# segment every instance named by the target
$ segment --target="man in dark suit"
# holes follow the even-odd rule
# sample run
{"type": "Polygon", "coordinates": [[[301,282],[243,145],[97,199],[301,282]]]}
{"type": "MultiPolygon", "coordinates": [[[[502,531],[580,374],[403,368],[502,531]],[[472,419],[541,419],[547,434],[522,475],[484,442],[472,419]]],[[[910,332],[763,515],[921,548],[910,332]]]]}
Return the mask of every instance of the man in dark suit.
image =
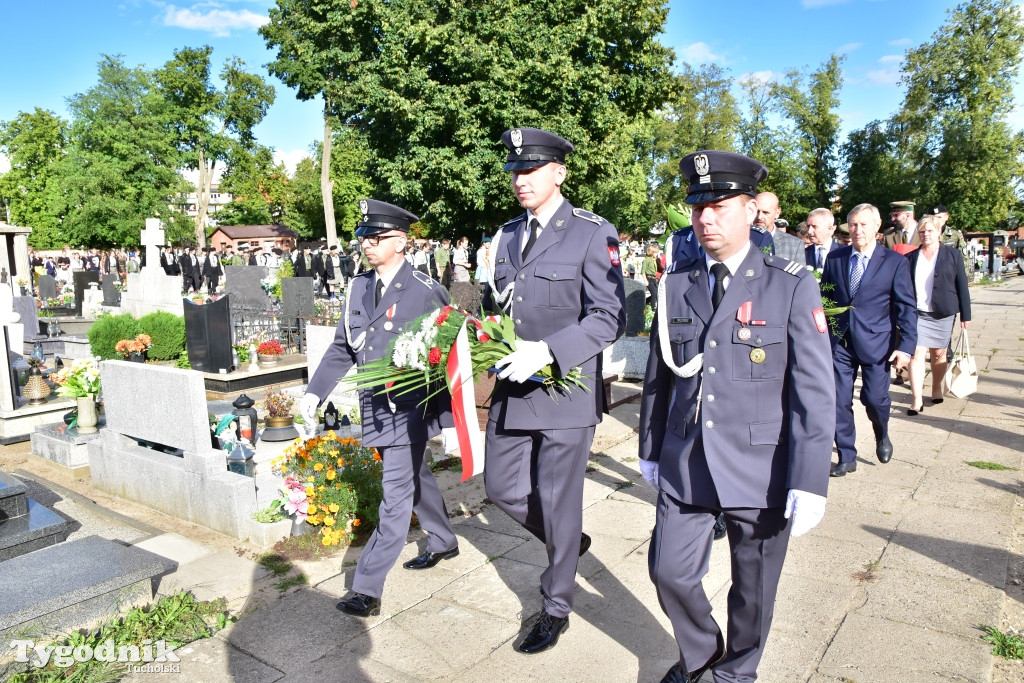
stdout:
{"type": "Polygon", "coordinates": [[[190,245],[183,252],[179,260],[183,281],[183,295],[187,295],[190,290],[194,292],[199,292],[201,288],[201,264],[196,255],[196,247],[190,245]]]}
{"type": "MultiPolygon", "coordinates": [[[[350,591],[337,605],[339,610],[360,617],[378,614],[386,575],[398,558],[406,542],[412,511],[417,515],[422,529],[428,533],[426,552],[402,566],[411,569],[426,569],[459,554],[458,542],[448,518],[443,499],[425,456],[427,440],[439,433],[442,426],[452,426],[448,393],[440,392],[423,405],[428,392],[424,389],[391,398],[385,393],[367,389],[359,392],[362,426],[362,444],[378,448],[383,460],[383,498],[380,508],[380,522],[358,560],[350,591]]],[[[315,425],[318,405],[327,397],[340,379],[353,367],[384,357],[392,341],[412,320],[448,304],[448,293],[430,278],[414,272],[403,257],[410,225],[420,219],[406,210],[381,201],[364,199],[358,202],[362,216],[356,231],[372,269],[353,279],[336,336],[310,381],[300,410],[307,425],[315,425]]]]}
{"type": "Polygon", "coordinates": [[[202,274],[207,283],[207,290],[209,295],[214,295],[219,284],[219,279],[223,273],[220,258],[215,248],[211,247],[204,248],[206,255],[202,269],[202,274]]]}
{"type": "Polygon", "coordinates": [[[492,399],[486,434],[487,463],[484,474],[487,497],[546,545],[548,566],[540,578],[544,610],[518,648],[523,653],[537,653],[555,645],[572,609],[578,557],[590,547],[590,537],[582,533],[582,506],[584,474],[596,427],[605,408],[602,381],[602,353],[625,329],[625,299],[617,233],[613,225],[593,213],[572,207],[559,191],[566,177],[565,156],[574,149],[571,143],[547,131],[523,127],[506,131],[501,138],[508,150],[504,170],[511,171],[514,195],[526,212],[501,226],[493,239],[484,296],[485,308],[512,318],[519,340],[515,351],[500,361],[499,381],[492,399]],[[564,373],[580,366],[586,386],[553,396],[531,376],[548,364],[564,373]]]}
{"type": "Polygon", "coordinates": [[[781,212],[778,196],[770,192],[761,192],[756,196],[757,214],[754,221],[754,226],[762,229],[771,235],[774,249],[773,254],[803,265],[806,263],[805,248],[802,240],[786,233],[775,226],[781,212]]]}
{"type": "Polygon", "coordinates": [[[179,264],[174,255],[172,245],[168,244],[163,246],[163,250],[161,253],[161,265],[166,275],[175,276],[182,274],[179,264]]]}
{"type": "Polygon", "coordinates": [[[683,158],[679,169],[689,180],[686,202],[693,205],[694,231],[704,250],[700,257],[677,261],[663,275],[640,408],[639,435],[640,469],[646,480],[659,491],[656,522],[648,564],[662,607],[671,621],[681,657],[662,680],[692,683],[713,667],[717,681],[754,681],[771,623],[775,597],[790,536],[799,536],[814,527],[824,515],[834,415],[827,325],[817,284],[803,265],[758,251],[750,242],[748,228],[756,213],[756,184],[768,175],[763,164],[732,152],[702,151],[683,158]],[[732,582],[728,602],[728,648],[701,583],[710,559],[714,519],[724,512],[732,559],[732,582]]]}
{"type": "Polygon", "coordinates": [[[307,243],[302,245],[301,250],[296,256],[294,260],[294,269],[293,271],[294,277],[305,277],[314,278],[313,265],[313,258],[311,254],[311,246],[307,243]]]}
{"type": "Polygon", "coordinates": [[[877,458],[883,465],[891,459],[893,447],[888,435],[888,425],[891,401],[889,394],[889,364],[898,370],[906,366],[915,350],[917,335],[916,299],[907,259],[894,251],[877,247],[876,236],[882,222],[877,208],[869,204],[859,204],[847,215],[852,244],[839,249],[826,260],[821,282],[832,285],[831,297],[838,307],[853,307],[839,315],[831,335],[836,396],[836,426],[835,439],[840,461],[831,468],[831,476],[842,476],[857,469],[853,408],[853,384],[859,370],[862,378],[860,401],[865,407],[874,432],[877,458]]]}
{"type": "Polygon", "coordinates": [[[833,237],[835,232],[835,218],[831,211],[825,208],[816,208],[809,213],[806,223],[809,237],[813,243],[805,248],[805,263],[818,270],[822,270],[827,257],[841,246],[833,237]]]}

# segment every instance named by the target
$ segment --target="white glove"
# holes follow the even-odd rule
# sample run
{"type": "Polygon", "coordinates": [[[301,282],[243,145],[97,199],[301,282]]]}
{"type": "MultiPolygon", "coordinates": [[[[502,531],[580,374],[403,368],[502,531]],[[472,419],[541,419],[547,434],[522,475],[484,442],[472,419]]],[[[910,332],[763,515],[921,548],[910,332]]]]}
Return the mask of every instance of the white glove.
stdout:
{"type": "Polygon", "coordinates": [[[653,489],[658,490],[658,477],[659,463],[656,461],[640,460],[639,463],[641,473],[643,477],[653,489]]]}
{"type": "Polygon", "coordinates": [[[787,497],[784,516],[787,520],[792,518],[791,527],[791,536],[798,537],[809,531],[819,524],[823,518],[825,511],[827,499],[823,496],[790,488],[787,497]]]}
{"type": "Polygon", "coordinates": [[[305,393],[301,400],[300,407],[300,413],[305,423],[307,433],[311,436],[316,432],[317,426],[317,421],[316,417],[317,411],[321,401],[317,395],[310,393],[305,393]]]}
{"type": "Polygon", "coordinates": [[[538,342],[519,340],[516,344],[516,350],[496,362],[495,367],[504,368],[498,375],[499,379],[509,379],[514,382],[521,383],[525,382],[539,370],[552,363],[554,359],[546,343],[542,341],[538,342]]]}

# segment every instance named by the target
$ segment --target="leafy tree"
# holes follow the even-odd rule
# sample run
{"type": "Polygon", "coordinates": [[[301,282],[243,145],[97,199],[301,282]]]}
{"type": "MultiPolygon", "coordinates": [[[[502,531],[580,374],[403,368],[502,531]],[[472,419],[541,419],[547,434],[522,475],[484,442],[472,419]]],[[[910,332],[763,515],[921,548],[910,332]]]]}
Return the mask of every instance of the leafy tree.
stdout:
{"type": "Polygon", "coordinates": [[[227,167],[220,184],[220,191],[232,194],[232,201],[216,214],[219,225],[265,225],[283,222],[291,194],[290,182],[283,164],[274,163],[273,150],[258,144],[252,150],[241,144],[234,144],[228,155],[227,167]]]}
{"type": "Polygon", "coordinates": [[[704,64],[696,70],[686,64],[683,73],[676,77],[673,94],[663,110],[656,115],[653,132],[654,171],[655,185],[654,196],[655,214],[663,216],[666,206],[684,200],[687,180],[680,177],[678,163],[683,156],[702,149],[736,151],[741,117],[737,101],[731,92],[732,80],[720,66],[704,64]]]}
{"type": "Polygon", "coordinates": [[[655,0],[614,0],[595,4],[577,0],[466,3],[401,0],[391,3],[353,3],[349,1],[279,0],[262,34],[279,55],[271,70],[300,88],[300,98],[323,94],[329,111],[337,121],[355,126],[366,135],[372,155],[370,169],[383,197],[420,214],[433,234],[489,228],[515,212],[502,162],[501,132],[516,125],[549,128],[575,143],[579,151],[570,162],[566,190],[574,202],[600,211],[618,223],[646,210],[646,183],[635,182],[644,169],[642,132],[635,122],[663,104],[670,85],[671,52],[654,39],[663,29],[667,9],[655,0]]]}
{"type": "Polygon", "coordinates": [[[842,84],[841,64],[845,58],[833,54],[818,70],[807,75],[804,88],[805,75],[797,70],[787,71],[785,82],[776,84],[775,91],[780,109],[792,122],[801,147],[800,160],[810,172],[813,190],[812,200],[819,206],[829,207],[836,183],[838,162],[837,156],[840,119],[835,110],[839,104],[839,94],[842,84]]]}
{"type": "Polygon", "coordinates": [[[308,238],[324,229],[324,214],[319,180],[320,174],[316,161],[312,157],[306,156],[297,163],[291,181],[292,190],[288,207],[286,212],[288,216],[288,226],[302,238],[308,238]]]}
{"type": "Polygon", "coordinates": [[[903,134],[896,122],[883,122],[875,120],[861,129],[851,132],[841,149],[841,155],[846,164],[846,184],[840,189],[841,214],[845,215],[855,205],[866,202],[875,205],[885,215],[890,201],[919,196],[915,170],[900,152],[899,142],[903,134]]]}
{"type": "Polygon", "coordinates": [[[143,69],[126,67],[120,57],[104,55],[98,66],[98,83],[87,91],[69,98],[68,104],[73,120],[70,130],[70,151],[54,164],[48,200],[60,226],[63,242],[91,245],[137,245],[146,217],[171,215],[168,206],[173,196],[184,189],[184,182],[176,170],[178,155],[165,129],[163,100],[153,87],[151,74],[143,69]]]}
{"type": "Polygon", "coordinates": [[[1006,217],[1018,200],[1013,193],[1022,175],[1021,155],[1024,150],[1024,140],[1019,132],[1015,134],[1007,124],[1007,115],[1014,109],[1013,86],[1018,74],[1024,31],[1018,4],[1009,0],[971,0],[948,12],[946,21],[933,35],[931,41],[907,52],[902,81],[908,90],[900,116],[907,132],[902,142],[919,169],[921,192],[916,198],[919,202],[949,204],[952,223],[965,228],[990,229],[1006,217]]]}
{"type": "Polygon", "coordinates": [[[226,60],[219,77],[224,82],[224,90],[217,90],[211,79],[210,47],[186,48],[175,51],[174,57],[155,73],[166,108],[166,122],[178,149],[183,167],[198,170],[199,180],[197,188],[198,212],[195,221],[195,237],[198,244],[206,244],[205,226],[214,174],[218,162],[226,162],[234,145],[251,148],[254,143],[253,128],[262,121],[275,97],[275,91],[261,76],[244,71],[244,62],[236,57],[226,60]]]}
{"type": "Polygon", "coordinates": [[[10,122],[0,123],[0,148],[10,160],[11,169],[0,177],[0,210],[8,222],[33,228],[29,243],[38,248],[52,248],[60,243],[57,218],[49,208],[47,187],[51,182],[54,166],[66,152],[68,132],[66,122],[52,112],[37,108],[31,113],[22,112],[10,122]]]}

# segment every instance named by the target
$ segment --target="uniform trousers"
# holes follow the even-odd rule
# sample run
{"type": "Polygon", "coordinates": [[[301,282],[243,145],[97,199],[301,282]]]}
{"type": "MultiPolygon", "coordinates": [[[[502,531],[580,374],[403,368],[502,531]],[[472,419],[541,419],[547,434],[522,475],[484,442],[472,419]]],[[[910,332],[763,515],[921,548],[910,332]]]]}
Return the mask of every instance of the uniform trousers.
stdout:
{"type": "Polygon", "coordinates": [[[380,521],[359,558],[351,588],[356,592],[380,598],[382,594],[386,576],[399,557],[407,541],[412,512],[416,513],[421,527],[428,535],[426,551],[437,553],[455,549],[459,543],[447,514],[442,495],[425,456],[426,442],[378,448],[383,462],[383,499],[379,508],[380,521]]]}
{"type": "MultiPolygon", "coordinates": [[[[728,596],[727,646],[725,659],[713,669],[716,683],[754,681],[773,618],[777,588],[787,550],[790,530],[782,508],[734,508],[723,510],[730,547],[732,584],[728,596]]],[[[687,505],[661,491],[658,498],[656,524],[649,554],[649,570],[663,610],[670,619],[680,652],[680,660],[689,671],[700,668],[716,654],[720,629],[712,614],[711,604],[702,586],[702,579],[707,574],[712,547],[714,522],[719,510],[687,505]]]]}
{"type": "Polygon", "coordinates": [[[217,288],[219,283],[219,275],[210,275],[206,277],[207,283],[208,293],[211,295],[215,294],[217,288]]]}
{"type": "Polygon", "coordinates": [[[566,617],[572,610],[575,584],[582,530],[583,487],[587,462],[596,427],[571,428],[529,431],[504,429],[492,420],[487,425],[486,445],[485,488],[488,498],[513,519],[546,545],[548,566],[541,576],[545,612],[555,617],[566,617]]]}
{"type": "Polygon", "coordinates": [[[854,381],[859,370],[863,379],[859,398],[872,425],[876,442],[887,436],[891,401],[889,390],[890,378],[888,361],[884,360],[874,363],[861,362],[847,347],[837,343],[833,348],[833,363],[836,393],[836,432],[835,439],[840,463],[856,462],[857,451],[855,445],[856,438],[853,408],[854,381]]]}

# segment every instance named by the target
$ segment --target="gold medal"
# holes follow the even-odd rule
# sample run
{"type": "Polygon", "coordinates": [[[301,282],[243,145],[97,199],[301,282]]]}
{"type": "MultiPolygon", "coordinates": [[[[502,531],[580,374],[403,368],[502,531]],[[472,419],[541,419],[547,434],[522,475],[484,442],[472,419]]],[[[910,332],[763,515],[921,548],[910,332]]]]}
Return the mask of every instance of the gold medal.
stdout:
{"type": "Polygon", "coordinates": [[[764,362],[766,355],[762,348],[755,348],[750,351],[749,357],[754,364],[759,364],[764,362]]]}
{"type": "Polygon", "coordinates": [[[737,336],[739,340],[744,341],[749,340],[751,336],[751,332],[747,327],[743,327],[737,332],[737,336]]]}

